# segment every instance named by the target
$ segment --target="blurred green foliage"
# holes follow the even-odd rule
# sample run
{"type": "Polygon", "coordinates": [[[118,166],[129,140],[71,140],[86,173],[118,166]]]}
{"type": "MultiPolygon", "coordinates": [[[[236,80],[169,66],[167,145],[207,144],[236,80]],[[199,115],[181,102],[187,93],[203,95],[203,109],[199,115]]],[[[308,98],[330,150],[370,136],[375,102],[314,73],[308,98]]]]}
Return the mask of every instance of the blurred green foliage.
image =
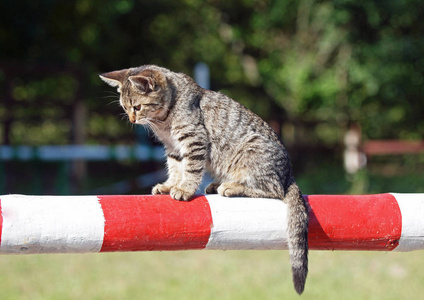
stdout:
{"type": "MultiPolygon", "coordinates": [[[[11,143],[52,143],[55,138],[59,144],[71,139],[69,122],[55,122],[67,114],[66,104],[75,99],[78,88],[82,88],[84,102],[89,108],[89,116],[101,121],[102,116],[120,114],[117,105],[106,106],[111,101],[100,99],[105,95],[99,90],[106,90],[95,74],[105,71],[150,63],[157,64],[191,74],[194,64],[202,60],[211,66],[212,88],[224,91],[267,119],[308,128],[315,142],[331,146],[340,143],[340,136],[351,122],[359,123],[367,138],[395,138],[418,139],[424,135],[424,110],[422,100],[424,81],[424,13],[418,0],[368,1],[338,0],[334,1],[293,0],[181,1],[87,0],[69,1],[49,0],[33,2],[19,0],[0,2],[0,63],[17,66],[12,73],[1,67],[2,97],[11,92],[14,100],[25,104],[9,105],[6,110],[0,102],[0,119],[6,119],[12,112],[13,124],[10,139],[11,143]],[[36,131],[27,136],[18,127],[35,126],[27,115],[40,116],[43,124],[48,118],[55,129],[39,130],[41,136],[35,137],[36,131]],[[24,83],[20,78],[27,65],[45,65],[63,69],[64,74],[57,76],[50,73],[33,71],[24,83]],[[55,108],[43,104],[46,97],[54,99],[61,106],[55,108]],[[65,72],[71,69],[78,70],[80,76],[65,72]]],[[[108,127],[113,128],[106,138],[118,139],[124,125],[119,118],[109,118],[108,127]]],[[[100,121],[91,121],[86,124],[89,142],[96,142],[103,137],[97,133],[100,121]]]]}
{"type": "MultiPolygon", "coordinates": [[[[145,64],[156,64],[192,75],[194,64],[205,61],[211,69],[211,89],[222,91],[248,107],[275,126],[288,146],[296,168],[301,169],[304,176],[314,178],[303,182],[308,191],[321,192],[318,177],[330,181],[331,175],[324,172],[315,162],[323,162],[322,157],[330,158],[329,167],[340,166],[343,135],[351,123],[359,124],[365,139],[423,139],[424,131],[424,27],[424,13],[419,0],[365,1],[343,0],[325,1],[303,0],[240,0],[230,1],[208,0],[109,0],[81,0],[71,1],[47,0],[32,2],[18,0],[0,2],[0,139],[3,144],[22,145],[89,143],[111,144],[118,143],[134,143],[139,129],[130,127],[117,102],[118,94],[98,80],[98,73],[145,64]],[[313,174],[314,167],[322,174],[313,174]]],[[[372,189],[372,185],[360,184],[354,190],[372,189]]],[[[338,189],[349,190],[349,185],[340,184],[338,189]]]]}

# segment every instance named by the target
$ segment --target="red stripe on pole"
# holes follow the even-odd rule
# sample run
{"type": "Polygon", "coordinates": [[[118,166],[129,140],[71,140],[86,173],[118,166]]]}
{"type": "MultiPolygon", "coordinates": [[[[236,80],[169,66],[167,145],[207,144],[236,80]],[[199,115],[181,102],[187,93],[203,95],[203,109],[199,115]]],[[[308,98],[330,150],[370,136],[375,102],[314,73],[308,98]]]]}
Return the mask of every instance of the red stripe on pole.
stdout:
{"type": "Polygon", "coordinates": [[[181,202],[171,199],[169,195],[157,196],[99,196],[101,206],[104,212],[105,222],[104,239],[101,252],[124,251],[176,250],[195,249],[202,249],[206,246],[211,232],[212,220],[209,204],[205,197],[200,196],[189,202],[181,202]]]}
{"type": "Polygon", "coordinates": [[[347,196],[335,195],[315,195],[305,196],[311,207],[311,211],[309,229],[309,245],[310,249],[324,250],[374,250],[389,251],[394,249],[399,244],[402,228],[402,215],[396,199],[390,194],[378,194],[376,195],[347,196]]]}

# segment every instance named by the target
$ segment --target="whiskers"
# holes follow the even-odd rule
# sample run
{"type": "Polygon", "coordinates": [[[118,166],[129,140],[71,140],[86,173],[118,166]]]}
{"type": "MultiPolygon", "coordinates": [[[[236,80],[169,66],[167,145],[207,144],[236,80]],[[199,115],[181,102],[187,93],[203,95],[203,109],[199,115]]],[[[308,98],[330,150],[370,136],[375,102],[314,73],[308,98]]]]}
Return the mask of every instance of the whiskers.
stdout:
{"type": "Polygon", "coordinates": [[[129,120],[128,115],[124,112],[125,113],[121,113],[117,115],[121,117],[121,121],[122,120],[126,119],[129,120]]]}
{"type": "MultiPolygon", "coordinates": [[[[120,101],[118,98],[117,100],[113,100],[111,101],[107,104],[108,106],[114,104],[112,105],[116,105],[120,106],[120,101]]],[[[112,97],[111,95],[110,97],[112,97]]]]}
{"type": "Polygon", "coordinates": [[[116,104],[120,105],[120,94],[116,92],[108,91],[104,91],[109,95],[102,96],[103,99],[115,99],[111,101],[106,105],[108,105],[116,104]]]}
{"type": "Polygon", "coordinates": [[[121,95],[117,92],[111,91],[104,91],[104,93],[107,93],[112,95],[113,96],[119,97],[121,95]]]}

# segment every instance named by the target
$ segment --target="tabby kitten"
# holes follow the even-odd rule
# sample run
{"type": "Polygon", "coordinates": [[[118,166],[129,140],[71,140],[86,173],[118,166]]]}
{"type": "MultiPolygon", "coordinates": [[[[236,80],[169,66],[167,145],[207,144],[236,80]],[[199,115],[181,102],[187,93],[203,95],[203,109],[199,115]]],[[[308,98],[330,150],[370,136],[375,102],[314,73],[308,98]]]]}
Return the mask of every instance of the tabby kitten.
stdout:
{"type": "Polygon", "coordinates": [[[206,193],[218,193],[223,196],[241,196],[261,198],[278,198],[288,204],[288,221],[289,251],[295,289],[300,295],[303,291],[308,270],[308,245],[307,241],[308,223],[308,208],[294,179],[288,153],[276,134],[261,118],[243,106],[223,94],[201,88],[188,75],[173,72],[167,69],[153,65],[144,66],[105,73],[99,76],[107,83],[117,88],[120,95],[120,103],[132,123],[149,126],[164,145],[166,150],[169,179],[153,187],[152,194],[169,194],[173,199],[187,201],[193,196],[200,184],[206,169],[217,180],[206,188],[206,193]]]}

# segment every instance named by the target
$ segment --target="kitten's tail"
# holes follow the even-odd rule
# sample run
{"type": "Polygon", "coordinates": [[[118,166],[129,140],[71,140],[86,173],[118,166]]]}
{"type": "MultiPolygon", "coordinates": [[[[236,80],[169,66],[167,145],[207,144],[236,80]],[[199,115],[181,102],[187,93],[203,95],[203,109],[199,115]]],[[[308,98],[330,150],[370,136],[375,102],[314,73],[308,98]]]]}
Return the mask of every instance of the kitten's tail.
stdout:
{"type": "Polygon", "coordinates": [[[308,271],[308,227],[309,219],[308,206],[303,198],[300,190],[295,182],[294,182],[289,185],[284,199],[288,206],[288,245],[294,286],[296,291],[299,295],[303,292],[308,271]]]}

